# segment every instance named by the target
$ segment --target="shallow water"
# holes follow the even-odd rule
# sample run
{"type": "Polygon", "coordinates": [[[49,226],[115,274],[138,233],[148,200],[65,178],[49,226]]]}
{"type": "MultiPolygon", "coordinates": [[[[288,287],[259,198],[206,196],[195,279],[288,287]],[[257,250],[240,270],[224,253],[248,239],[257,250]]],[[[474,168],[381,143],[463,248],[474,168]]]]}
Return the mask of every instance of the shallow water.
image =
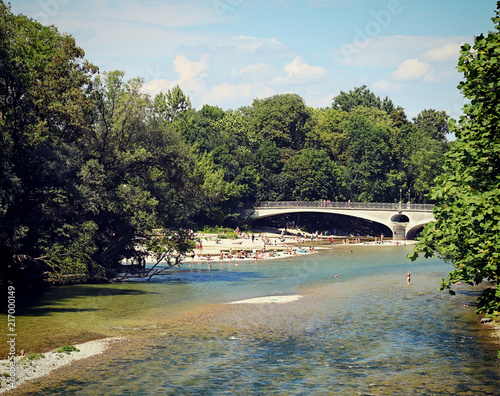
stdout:
{"type": "Polygon", "coordinates": [[[331,251],[291,259],[260,261],[246,260],[230,263],[213,263],[209,270],[205,264],[176,271],[151,283],[145,282],[121,285],[75,286],[53,289],[37,297],[37,303],[25,308],[23,317],[18,319],[22,342],[27,348],[50,344],[67,344],[72,340],[107,335],[134,336],[128,344],[98,359],[78,364],[26,389],[27,394],[124,395],[178,394],[187,395],[391,395],[438,395],[442,394],[497,395],[500,388],[500,366],[497,356],[498,343],[479,321],[472,308],[463,308],[464,304],[472,305],[475,294],[463,286],[455,297],[438,290],[440,280],[451,268],[438,260],[421,260],[413,264],[405,258],[411,247],[350,247],[340,246],[331,251]],[[302,294],[303,298],[293,303],[260,305],[227,305],[223,303],[241,299],[280,294],[302,294]],[[412,271],[412,286],[406,286],[406,271],[412,271]]]}

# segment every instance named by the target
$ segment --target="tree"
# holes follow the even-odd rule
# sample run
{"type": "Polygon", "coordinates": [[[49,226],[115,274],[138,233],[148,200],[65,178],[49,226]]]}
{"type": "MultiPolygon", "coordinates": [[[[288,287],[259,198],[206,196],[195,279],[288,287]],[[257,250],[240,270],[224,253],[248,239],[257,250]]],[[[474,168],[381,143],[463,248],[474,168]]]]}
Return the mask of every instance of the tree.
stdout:
{"type": "Polygon", "coordinates": [[[328,156],[324,151],[319,151],[312,149],[303,149],[296,155],[288,160],[285,165],[283,171],[289,181],[292,195],[289,199],[308,200],[316,200],[325,199],[338,200],[342,184],[339,168],[328,156]]]}
{"type": "Polygon", "coordinates": [[[0,176],[0,220],[0,233],[7,233],[9,227],[4,223],[5,217],[15,203],[15,199],[22,192],[22,184],[14,169],[14,137],[11,129],[7,125],[7,115],[12,109],[11,104],[14,99],[9,93],[13,91],[12,86],[18,83],[19,78],[16,74],[16,69],[12,51],[13,42],[15,38],[15,25],[14,16],[10,13],[10,9],[2,2],[0,2],[0,176]]]}
{"type": "Polygon", "coordinates": [[[251,131],[256,138],[256,141],[260,143],[266,140],[270,140],[275,142],[278,148],[285,149],[299,150],[303,148],[307,131],[307,123],[310,117],[310,111],[306,106],[302,98],[295,94],[280,94],[264,99],[255,99],[253,103],[254,110],[251,125],[251,131]]]}
{"type": "Polygon", "coordinates": [[[421,131],[429,137],[442,142],[446,142],[446,136],[449,132],[448,122],[449,118],[445,111],[437,111],[433,109],[427,109],[421,111],[413,120],[414,125],[421,131]]]}
{"type": "Polygon", "coordinates": [[[82,214],[95,222],[98,226],[95,239],[98,248],[94,256],[97,261],[110,268],[118,264],[120,260],[135,255],[135,241],[149,237],[155,228],[175,229],[185,225],[186,219],[193,210],[188,201],[196,202],[188,177],[194,166],[194,160],[190,151],[173,124],[161,118],[144,93],[141,92],[142,79],[123,80],[125,74],[120,71],[107,72],[95,79],[97,121],[93,138],[89,146],[88,158],[80,173],[80,190],[85,199],[82,214]]]}
{"type": "Polygon", "coordinates": [[[46,27],[22,15],[14,16],[4,3],[0,1],[0,52],[0,134],[1,138],[0,183],[0,232],[4,237],[0,239],[3,265],[8,264],[14,254],[28,255],[45,261],[49,266],[73,264],[75,270],[86,275],[92,272],[93,263],[85,260],[95,249],[92,238],[94,227],[92,223],[79,218],[80,197],[76,186],[77,174],[82,162],[84,147],[91,129],[93,116],[92,93],[92,77],[98,69],[84,60],[84,51],[75,45],[73,37],[59,33],[55,27],[46,27]]]}
{"type": "Polygon", "coordinates": [[[341,93],[333,99],[332,108],[344,111],[349,112],[356,107],[360,106],[371,107],[375,107],[380,108],[381,104],[380,98],[368,89],[366,85],[360,86],[362,87],[357,87],[353,90],[351,90],[347,93],[343,91],[339,92],[341,93]]]}
{"type": "Polygon", "coordinates": [[[400,128],[404,126],[409,123],[408,122],[407,117],[402,107],[398,107],[389,113],[396,127],[400,128]]]}
{"type": "Polygon", "coordinates": [[[217,123],[224,118],[224,110],[216,106],[205,105],[198,111],[188,112],[189,115],[183,119],[179,126],[181,132],[188,144],[197,146],[200,152],[209,152],[222,145],[222,139],[220,134],[220,130],[216,127],[217,123]]]}
{"type": "MultiPolygon", "coordinates": [[[[141,244],[139,251],[142,255],[148,255],[154,258],[155,262],[153,266],[143,273],[138,275],[141,277],[147,277],[148,281],[154,276],[163,274],[167,270],[175,266],[180,266],[185,253],[190,250],[194,249],[196,243],[190,237],[189,232],[185,230],[180,230],[174,231],[162,229],[145,238],[140,240],[141,244]],[[162,261],[165,263],[163,267],[157,268],[162,261]]],[[[139,277],[137,274],[133,274],[132,277],[139,277]]]]}
{"type": "Polygon", "coordinates": [[[394,185],[393,180],[388,177],[392,168],[392,151],[389,143],[390,137],[390,128],[382,124],[372,124],[363,114],[353,114],[345,124],[345,127],[349,137],[349,144],[348,149],[349,155],[346,164],[343,168],[343,175],[346,185],[346,191],[343,195],[352,200],[370,202],[376,201],[387,202],[394,194],[390,192],[394,185]]]}
{"type": "MultiPolygon", "coordinates": [[[[339,95],[333,98],[332,108],[348,112],[359,106],[370,107],[374,107],[384,111],[388,114],[391,114],[396,108],[391,100],[387,97],[381,99],[368,89],[366,85],[351,90],[347,93],[342,90],[339,95]]],[[[397,109],[401,109],[399,106],[397,109]]]]}
{"type": "Polygon", "coordinates": [[[419,242],[410,258],[414,261],[421,252],[427,258],[437,254],[449,262],[455,267],[442,282],[441,289],[450,289],[456,282],[464,282],[470,285],[477,285],[487,281],[493,283],[494,287],[486,287],[478,299],[477,312],[497,316],[500,312],[500,291],[498,284],[500,273],[500,91],[500,64],[497,59],[500,49],[500,2],[498,2],[494,20],[496,30],[486,36],[482,35],[475,38],[473,48],[468,44],[463,45],[457,69],[464,74],[464,80],[457,86],[470,101],[464,108],[464,115],[460,117],[458,124],[452,123],[451,128],[456,136],[456,140],[446,155],[445,173],[437,179],[437,187],[431,192],[431,198],[437,200],[434,212],[436,220],[425,227],[419,242]]]}
{"type": "Polygon", "coordinates": [[[191,178],[199,188],[200,197],[204,203],[202,207],[202,214],[211,221],[215,221],[216,224],[223,224],[225,219],[225,215],[220,204],[226,203],[231,197],[240,195],[241,186],[239,186],[233,181],[228,183],[225,179],[225,169],[215,164],[212,153],[199,153],[191,178]]]}
{"type": "Polygon", "coordinates": [[[328,108],[330,109],[314,109],[312,112],[313,125],[307,136],[306,147],[314,148],[320,150],[325,150],[333,160],[340,164],[345,163],[348,143],[348,137],[343,124],[349,118],[349,113],[340,110],[328,108]]]}
{"type": "Polygon", "coordinates": [[[390,115],[384,111],[375,107],[359,106],[351,110],[350,115],[361,115],[365,117],[372,124],[377,125],[382,125],[388,128],[393,128],[394,122],[390,115]]]}
{"type": "Polygon", "coordinates": [[[275,142],[274,141],[266,140],[261,144],[255,152],[253,161],[259,173],[262,177],[267,178],[271,174],[280,172],[282,168],[282,165],[280,161],[280,154],[275,142]]]}
{"type": "Polygon", "coordinates": [[[411,188],[412,196],[419,202],[426,202],[428,199],[428,195],[434,185],[434,180],[443,173],[444,158],[444,154],[449,147],[449,143],[439,140],[434,139],[422,129],[417,129],[414,124],[408,124],[403,127],[404,143],[403,152],[404,150],[403,162],[408,178],[407,188],[411,188]]]}
{"type": "Polygon", "coordinates": [[[166,94],[161,92],[154,97],[152,106],[154,114],[161,119],[170,122],[175,121],[179,115],[180,115],[191,109],[191,103],[189,97],[184,94],[180,87],[177,85],[170,90],[168,90],[166,94]]]}

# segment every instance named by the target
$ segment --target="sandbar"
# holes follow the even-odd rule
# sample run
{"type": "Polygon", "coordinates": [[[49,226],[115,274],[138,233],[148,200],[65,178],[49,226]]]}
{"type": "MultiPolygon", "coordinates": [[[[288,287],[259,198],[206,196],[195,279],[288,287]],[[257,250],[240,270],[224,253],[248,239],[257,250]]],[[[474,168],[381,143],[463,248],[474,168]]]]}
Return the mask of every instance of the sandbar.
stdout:
{"type": "Polygon", "coordinates": [[[270,296],[260,297],[231,302],[228,304],[267,304],[276,303],[280,304],[287,303],[299,300],[303,296],[299,295],[284,295],[280,296],[270,296]]]}

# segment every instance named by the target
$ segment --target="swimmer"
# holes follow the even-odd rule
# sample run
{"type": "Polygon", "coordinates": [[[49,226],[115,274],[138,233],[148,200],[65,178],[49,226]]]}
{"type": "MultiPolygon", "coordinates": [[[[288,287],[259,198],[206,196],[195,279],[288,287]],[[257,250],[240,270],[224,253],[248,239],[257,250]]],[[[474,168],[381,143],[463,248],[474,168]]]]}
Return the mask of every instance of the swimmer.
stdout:
{"type": "Polygon", "coordinates": [[[411,279],[411,277],[410,270],[409,270],[406,277],[407,277],[407,285],[410,285],[411,279]]]}

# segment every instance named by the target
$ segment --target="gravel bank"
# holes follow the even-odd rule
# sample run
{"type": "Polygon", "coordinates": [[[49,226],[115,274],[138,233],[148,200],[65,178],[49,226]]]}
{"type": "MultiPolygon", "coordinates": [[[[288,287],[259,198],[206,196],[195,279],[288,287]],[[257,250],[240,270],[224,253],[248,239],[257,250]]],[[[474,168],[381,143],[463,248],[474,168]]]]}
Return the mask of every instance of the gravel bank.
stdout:
{"type": "Polygon", "coordinates": [[[11,361],[7,360],[0,360],[0,376],[1,380],[0,393],[6,392],[15,388],[21,384],[27,381],[47,375],[54,370],[69,364],[75,361],[99,355],[109,348],[114,343],[123,341],[127,338],[119,337],[112,337],[73,345],[78,351],[60,353],[55,350],[47,353],[30,356],[18,357],[14,358],[15,368],[15,377],[11,377],[11,361]]]}

